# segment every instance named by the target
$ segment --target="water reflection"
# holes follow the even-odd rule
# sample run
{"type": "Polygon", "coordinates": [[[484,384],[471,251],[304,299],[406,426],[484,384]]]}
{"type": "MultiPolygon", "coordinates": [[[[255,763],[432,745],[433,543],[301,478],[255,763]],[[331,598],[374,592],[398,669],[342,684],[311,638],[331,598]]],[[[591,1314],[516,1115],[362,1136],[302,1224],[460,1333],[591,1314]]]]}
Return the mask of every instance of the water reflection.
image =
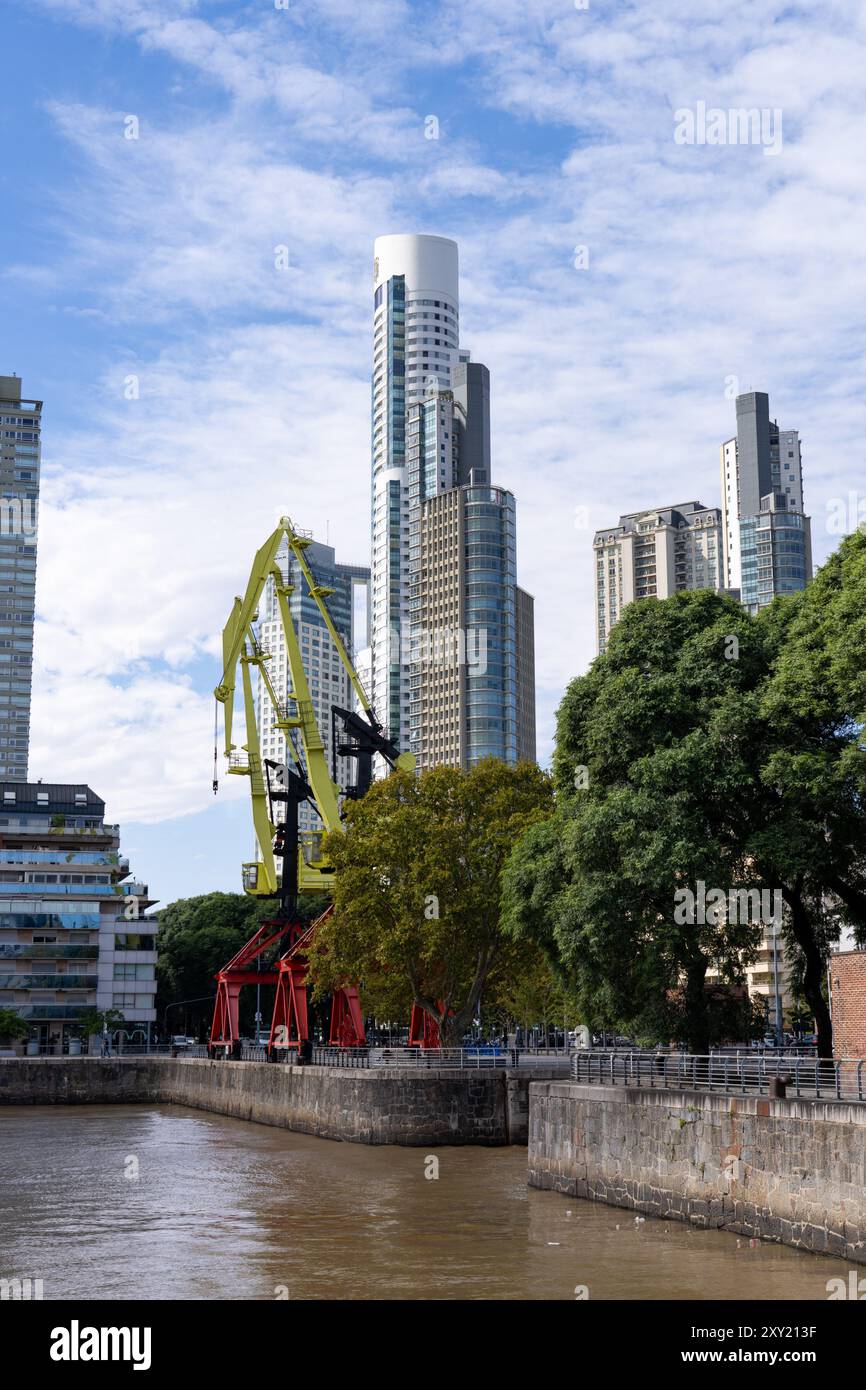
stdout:
{"type": "Polygon", "coordinates": [[[339,1144],[174,1106],[7,1108],[0,1113],[0,1276],[43,1278],[46,1299],[378,1299],[574,1299],[576,1286],[587,1286],[591,1299],[826,1299],[826,1281],[847,1273],[846,1263],[671,1222],[637,1221],[626,1211],[527,1189],[525,1149],[437,1149],[439,1179],[430,1179],[426,1150],[339,1144]]]}

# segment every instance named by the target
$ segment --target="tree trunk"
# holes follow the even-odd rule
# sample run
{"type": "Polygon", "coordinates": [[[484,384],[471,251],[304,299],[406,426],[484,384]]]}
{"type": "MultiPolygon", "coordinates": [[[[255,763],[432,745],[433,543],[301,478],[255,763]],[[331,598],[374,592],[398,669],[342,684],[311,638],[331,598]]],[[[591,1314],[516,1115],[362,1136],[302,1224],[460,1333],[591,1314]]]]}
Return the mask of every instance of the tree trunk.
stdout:
{"type": "Polygon", "coordinates": [[[709,1053],[709,1025],[705,984],[707,961],[706,957],[702,956],[689,964],[686,971],[686,982],[684,996],[687,1034],[689,1050],[692,1054],[703,1056],[709,1053]]]}
{"type": "Polygon", "coordinates": [[[783,899],[791,910],[791,932],[802,952],[804,960],[803,993],[815,1020],[817,1036],[817,1051],[820,1058],[833,1058],[832,1026],[830,1013],[823,991],[826,962],[818,946],[809,913],[798,891],[782,887],[783,899]]]}
{"type": "Polygon", "coordinates": [[[476,1009],[484,986],[493,964],[496,949],[495,944],[491,944],[486,949],[479,952],[473,983],[463,1003],[450,1015],[447,1005],[444,1017],[439,1016],[440,1033],[443,1046],[460,1047],[465,1033],[474,1018],[476,1009]]]}

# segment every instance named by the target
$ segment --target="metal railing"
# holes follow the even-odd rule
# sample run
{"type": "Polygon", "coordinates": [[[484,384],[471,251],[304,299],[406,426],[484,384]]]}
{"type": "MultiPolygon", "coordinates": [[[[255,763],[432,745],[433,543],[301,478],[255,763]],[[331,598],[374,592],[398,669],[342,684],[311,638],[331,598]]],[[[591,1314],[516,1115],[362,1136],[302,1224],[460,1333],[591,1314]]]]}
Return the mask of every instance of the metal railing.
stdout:
{"type": "Polygon", "coordinates": [[[469,1069],[503,1069],[524,1066],[556,1067],[567,1074],[568,1058],[563,1054],[530,1052],[516,1048],[481,1046],[456,1048],[384,1047],[356,1048],[314,1047],[312,1060],[314,1064],[340,1067],[433,1069],[444,1068],[469,1069]]]}
{"type": "MultiPolygon", "coordinates": [[[[50,1043],[40,1043],[34,1048],[34,1044],[19,1044],[14,1049],[17,1056],[25,1059],[34,1057],[43,1058],[93,1057],[109,1056],[113,1059],[138,1056],[170,1056],[172,1052],[171,1044],[124,1044],[120,1046],[112,1042],[109,1053],[102,1054],[99,1044],[93,1051],[89,1048],[87,1039],[81,1039],[80,1049],[70,1049],[68,1042],[50,1043]]],[[[204,1044],[176,1051],[178,1056],[188,1055],[205,1057],[208,1053],[204,1044]]]]}
{"type": "Polygon", "coordinates": [[[315,1064],[342,1067],[386,1068],[397,1067],[417,1069],[446,1068],[504,1068],[514,1064],[508,1051],[498,1048],[426,1048],[407,1047],[346,1048],[314,1047],[313,1058],[315,1064]]]}
{"type": "MultiPolygon", "coordinates": [[[[379,1046],[345,1047],[314,1044],[307,1064],[355,1069],[395,1068],[424,1069],[454,1068],[459,1069],[552,1068],[568,1075],[569,1057],[562,1052],[529,1050],[486,1045],[457,1048],[424,1049],[416,1046],[379,1046]]],[[[265,1045],[241,1043],[239,1061],[268,1061],[268,1050],[265,1045]]],[[[297,1063],[297,1051],[293,1048],[274,1049],[273,1061],[292,1064],[297,1063]]],[[[202,1055],[197,1049],[184,1049],[179,1056],[202,1055]]]]}
{"type": "Polygon", "coordinates": [[[65,943],[43,944],[11,943],[1,943],[0,948],[0,960],[25,958],[42,959],[82,959],[97,960],[99,955],[99,946],[95,943],[91,945],[70,945],[65,943]]]}
{"type": "Polygon", "coordinates": [[[695,1089],[739,1094],[766,1095],[782,1081],[786,1095],[816,1099],[866,1100],[866,1059],[823,1059],[798,1053],[764,1052],[719,1053],[708,1055],[654,1052],[615,1052],[588,1050],[575,1053],[571,1063],[571,1078],[584,1084],[615,1085],[646,1088],[695,1089]]]}

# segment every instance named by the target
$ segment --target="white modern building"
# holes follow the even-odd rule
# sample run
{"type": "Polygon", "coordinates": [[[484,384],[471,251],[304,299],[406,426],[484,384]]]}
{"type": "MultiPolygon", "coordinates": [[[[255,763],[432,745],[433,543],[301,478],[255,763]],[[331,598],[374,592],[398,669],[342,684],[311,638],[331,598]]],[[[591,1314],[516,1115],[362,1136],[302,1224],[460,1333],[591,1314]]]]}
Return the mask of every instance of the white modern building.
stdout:
{"type": "Polygon", "coordinates": [[[372,462],[371,696],[376,715],[401,748],[415,753],[419,770],[444,763],[469,768],[488,755],[510,763],[535,757],[534,630],[532,598],[516,586],[516,524],[514,495],[491,485],[490,373],[459,346],[458,253],[456,242],[433,235],[392,235],[375,241],[372,462]]]}
{"type": "Polygon", "coordinates": [[[594,536],[596,583],[596,636],[598,653],[605,651],[609,633],[627,604],[638,599],[653,597],[663,599],[682,591],[698,589],[723,590],[726,586],[722,514],[718,508],[706,507],[696,500],[682,504],[623,515],[616,526],[600,529],[594,536]]]}
{"type": "Polygon", "coordinates": [[[371,688],[371,699],[378,718],[401,748],[409,748],[409,665],[400,659],[408,641],[409,613],[409,498],[406,459],[407,407],[423,399],[430,385],[449,390],[459,358],[458,247],[452,239],[425,235],[389,235],[376,238],[374,249],[374,281],[372,421],[371,688]]]}

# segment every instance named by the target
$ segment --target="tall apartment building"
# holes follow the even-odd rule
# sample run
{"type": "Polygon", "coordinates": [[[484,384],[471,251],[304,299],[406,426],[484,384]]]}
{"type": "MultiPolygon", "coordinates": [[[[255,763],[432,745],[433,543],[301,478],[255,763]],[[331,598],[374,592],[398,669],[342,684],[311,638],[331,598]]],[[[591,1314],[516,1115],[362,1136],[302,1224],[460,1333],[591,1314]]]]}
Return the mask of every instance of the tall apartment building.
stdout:
{"type": "MultiPolygon", "coordinates": [[[[277,557],[277,563],[293,591],[289,600],[290,613],[299,639],[315,714],[325,747],[329,765],[332,769],[332,705],[354,709],[354,690],[296,559],[285,548],[277,557]]],[[[350,656],[356,647],[366,647],[369,641],[367,626],[358,634],[354,618],[356,589],[363,589],[365,610],[369,614],[369,569],[336,562],[334,547],[311,541],[304,553],[316,583],[332,591],[326,599],[333,622],[350,656]]],[[[268,581],[261,601],[259,634],[262,648],[270,654],[268,673],[280,702],[283,706],[292,689],[285,642],[272,580],[268,581]]],[[[259,681],[257,713],[263,757],[286,762],[285,736],[276,726],[277,717],[263,684],[259,681]]],[[[322,828],[320,815],[306,802],[299,807],[299,829],[305,832],[319,832],[322,828]]],[[[354,777],[355,769],[346,758],[336,758],[336,781],[341,787],[354,777]]]]}
{"type": "Polygon", "coordinates": [[[131,880],[128,861],[120,855],[119,826],[104,822],[104,802],[86,785],[7,782],[0,783],[0,1007],[16,1010],[31,1026],[31,1040],[44,1049],[63,1050],[79,1033],[77,1021],[86,1009],[119,1010],[126,1020],[123,1028],[129,1043],[146,1043],[155,1024],[156,917],[143,915],[153,903],[145,884],[131,880]]]}
{"type": "Polygon", "coordinates": [[[450,389],[452,371],[459,359],[458,255],[456,242],[437,236],[395,235],[376,238],[374,250],[374,291],[372,407],[372,539],[371,584],[372,702],[379,718],[400,747],[409,747],[409,669],[400,657],[409,636],[408,597],[409,503],[406,470],[406,437],[407,407],[422,398],[429,383],[450,389]]]}
{"type": "Polygon", "coordinates": [[[519,587],[515,587],[515,639],[516,661],[517,717],[517,761],[536,761],[535,659],[534,652],[534,597],[519,587]]]}
{"type": "Polygon", "coordinates": [[[0,376],[0,779],[27,781],[33,645],[37,529],[41,447],[40,441],[42,401],[24,398],[21,379],[16,376],[0,376]]]}
{"type": "Polygon", "coordinates": [[[489,755],[510,763],[535,757],[534,642],[533,599],[515,584],[515,501],[510,491],[492,486],[461,485],[435,494],[421,506],[418,564],[412,575],[412,608],[416,646],[410,668],[410,748],[417,756],[419,771],[442,763],[470,768],[489,755]]]}
{"type": "Polygon", "coordinates": [[[770,421],[768,394],[755,391],[736,397],[737,435],[721,445],[722,513],[729,587],[738,591],[742,604],[752,613],[771,602],[775,596],[803,589],[812,575],[810,520],[804,513],[801,449],[797,430],[781,430],[777,421],[770,421]]]}
{"type": "Polygon", "coordinates": [[[596,568],[596,636],[599,655],[605,650],[610,631],[627,604],[638,599],[652,597],[663,599],[682,591],[706,588],[720,590],[726,587],[725,551],[722,513],[719,508],[706,507],[696,500],[682,504],[623,515],[616,526],[596,531],[593,542],[596,568]]]}
{"type": "Polygon", "coordinates": [[[446,762],[468,767],[490,753],[509,761],[535,756],[532,600],[524,594],[520,602],[521,636],[518,644],[514,497],[491,485],[489,371],[459,348],[457,243],[437,236],[385,236],[375,242],[374,295],[372,590],[371,692],[374,708],[401,746],[415,752],[420,768],[446,762]]]}

